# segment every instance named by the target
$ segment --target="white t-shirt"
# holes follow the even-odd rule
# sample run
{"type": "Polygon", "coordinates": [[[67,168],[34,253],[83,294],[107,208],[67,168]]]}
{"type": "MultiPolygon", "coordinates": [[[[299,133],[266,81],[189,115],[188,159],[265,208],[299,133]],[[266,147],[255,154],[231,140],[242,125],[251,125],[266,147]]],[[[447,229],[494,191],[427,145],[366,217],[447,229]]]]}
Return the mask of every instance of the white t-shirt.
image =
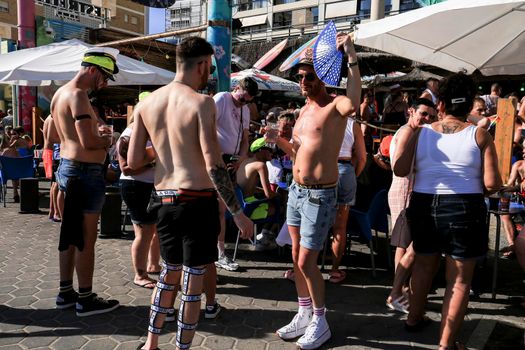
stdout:
{"type": "Polygon", "coordinates": [[[353,131],[354,120],[350,118],[348,118],[348,119],[343,140],[339,154],[338,158],[351,158],[352,156],[352,151],[354,142],[354,138],[353,131]]]}
{"type": "Polygon", "coordinates": [[[231,93],[227,92],[220,92],[213,97],[215,101],[217,109],[216,124],[218,139],[222,153],[227,154],[240,154],[240,145],[244,130],[249,130],[250,118],[250,111],[247,105],[240,107],[234,105],[231,93]],[[241,122],[241,115],[242,117],[242,125],[241,122]]]}
{"type": "MultiPolygon", "coordinates": [[[[143,172],[139,174],[127,176],[122,173],[121,174],[120,179],[123,180],[132,180],[139,181],[147,183],[154,183],[155,168],[151,167],[153,168],[148,168],[143,172]]],[[[125,136],[130,137],[132,133],[132,129],[131,127],[127,127],[122,133],[120,137],[121,138],[125,136]]],[[[148,139],[146,147],[151,147],[152,145],[150,141],[148,139]]]]}

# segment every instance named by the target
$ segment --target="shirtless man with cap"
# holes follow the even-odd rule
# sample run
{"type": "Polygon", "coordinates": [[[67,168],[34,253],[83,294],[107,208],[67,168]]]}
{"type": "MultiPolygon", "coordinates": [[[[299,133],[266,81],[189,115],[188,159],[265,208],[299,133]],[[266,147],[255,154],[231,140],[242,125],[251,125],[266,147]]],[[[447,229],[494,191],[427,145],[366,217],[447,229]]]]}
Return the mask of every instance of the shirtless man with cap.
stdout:
{"type": "Polygon", "coordinates": [[[103,175],[103,164],[106,157],[107,149],[111,144],[111,137],[103,126],[98,126],[98,121],[89,101],[88,91],[101,89],[107,86],[107,80],[117,73],[116,57],[118,50],[106,48],[95,48],[87,51],[83,58],[80,70],[74,78],[55,93],[51,103],[51,113],[61,144],[61,159],[57,174],[57,181],[60,191],[65,192],[66,207],[64,212],[59,246],[60,290],[56,300],[56,308],[63,309],[75,306],[77,316],[88,316],[112,311],[120,305],[117,300],[104,300],[92,293],[92,288],[95,252],[94,251],[97,234],[97,226],[105,197],[105,183],[103,175]],[[74,269],[77,273],[79,292],[74,291],[72,284],[74,269]],[[67,203],[79,203],[72,206],[67,203]],[[81,237],[76,236],[78,230],[81,237]]]}
{"type": "Polygon", "coordinates": [[[277,330],[277,335],[286,340],[300,337],[296,343],[301,349],[317,349],[332,336],[325,315],[325,283],[317,264],[317,258],[335,218],[337,206],[336,190],[338,179],[338,158],[348,118],[359,108],[361,85],[356,53],[350,36],[339,32],[336,44],[348,57],[348,65],[347,96],[334,97],[328,94],[323,83],[316,74],[313,67],[312,52],[307,50],[305,57],[299,61],[297,77],[303,96],[307,97],[307,104],[302,108],[293,133],[292,144],[280,137],[276,144],[288,153],[294,154],[293,175],[294,181],[290,187],[287,211],[287,221],[292,242],[292,252],[299,305],[299,311],[290,323],[277,330]]]}
{"type": "Polygon", "coordinates": [[[150,210],[158,210],[157,229],[160,243],[163,268],[152,297],[147,340],[139,349],[157,349],[158,339],[168,312],[173,312],[173,304],[182,276],[181,301],[178,316],[177,349],[189,349],[198,323],[203,285],[203,276],[206,266],[215,262],[218,258],[217,239],[220,229],[217,192],[230,212],[244,239],[253,237],[253,224],[243,213],[238,202],[225,164],[222,159],[215,126],[215,104],[212,98],[196,91],[205,87],[209,76],[215,67],[211,65],[212,46],[201,37],[189,37],[177,46],[177,72],[174,81],[152,93],[138,105],[134,112],[135,121],[128,154],[128,165],[132,168],[141,168],[148,160],[144,150],[148,138],[157,152],[155,171],[155,188],[150,205],[150,210]]]}

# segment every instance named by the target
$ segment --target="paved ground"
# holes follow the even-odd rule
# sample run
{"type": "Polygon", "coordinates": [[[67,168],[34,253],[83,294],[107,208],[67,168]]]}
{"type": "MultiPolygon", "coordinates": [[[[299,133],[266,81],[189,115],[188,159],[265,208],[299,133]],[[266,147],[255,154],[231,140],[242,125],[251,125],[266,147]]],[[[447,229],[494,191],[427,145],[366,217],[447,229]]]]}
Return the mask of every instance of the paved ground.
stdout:
{"type": "MultiPolygon", "coordinates": [[[[130,241],[124,239],[98,240],[97,249],[94,289],[99,295],[118,299],[123,306],[109,314],[78,318],[72,310],[61,311],[53,309],[58,285],[57,242],[59,226],[49,221],[46,214],[19,214],[17,205],[9,202],[7,208],[0,208],[0,349],[135,349],[145,337],[150,291],[133,286],[130,256],[130,241]]],[[[230,349],[255,350],[262,349],[296,349],[294,343],[281,341],[274,333],[276,329],[290,320],[296,307],[294,285],[280,276],[290,265],[289,251],[262,253],[249,251],[246,245],[240,254],[241,272],[220,271],[219,300],[225,309],[215,321],[201,320],[195,340],[193,349],[230,349]]],[[[347,260],[349,266],[347,281],[341,285],[327,284],[328,318],[332,328],[333,338],[323,349],[436,349],[439,326],[436,322],[421,334],[407,334],[402,327],[403,316],[386,310],[384,303],[393,274],[386,269],[385,248],[380,243],[377,278],[372,278],[369,262],[362,245],[356,244],[347,260]]],[[[512,345],[516,337],[523,339],[523,310],[512,304],[510,297],[524,294],[523,275],[515,261],[502,261],[498,297],[493,301],[488,293],[479,300],[470,303],[468,315],[460,337],[473,349],[503,349],[504,345],[484,346],[509,336],[508,328],[518,335],[507,341],[510,349],[519,349],[520,344],[512,345]]],[[[429,317],[438,321],[442,297],[442,283],[438,283],[437,293],[429,297],[429,317]]],[[[174,349],[176,324],[168,324],[161,338],[160,349],[174,349]]],[[[480,274],[490,279],[490,266],[480,274]]]]}

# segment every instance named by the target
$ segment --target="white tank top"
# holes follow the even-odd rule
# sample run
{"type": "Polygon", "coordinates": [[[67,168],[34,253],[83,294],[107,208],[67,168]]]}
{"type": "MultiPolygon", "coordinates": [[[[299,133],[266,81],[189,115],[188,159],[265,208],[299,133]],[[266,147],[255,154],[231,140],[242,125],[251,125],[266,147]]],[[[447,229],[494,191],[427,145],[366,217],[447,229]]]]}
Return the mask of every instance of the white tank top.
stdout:
{"type": "Polygon", "coordinates": [[[354,121],[352,118],[348,118],[344,136],[341,148],[339,154],[338,158],[351,158],[354,141],[353,129],[354,121]]]}
{"type": "Polygon", "coordinates": [[[419,136],[416,154],[414,191],[419,193],[438,194],[462,194],[483,193],[482,180],[481,152],[475,138],[476,132],[476,126],[469,126],[457,133],[451,134],[442,134],[432,129],[431,125],[424,125],[419,136]]]}

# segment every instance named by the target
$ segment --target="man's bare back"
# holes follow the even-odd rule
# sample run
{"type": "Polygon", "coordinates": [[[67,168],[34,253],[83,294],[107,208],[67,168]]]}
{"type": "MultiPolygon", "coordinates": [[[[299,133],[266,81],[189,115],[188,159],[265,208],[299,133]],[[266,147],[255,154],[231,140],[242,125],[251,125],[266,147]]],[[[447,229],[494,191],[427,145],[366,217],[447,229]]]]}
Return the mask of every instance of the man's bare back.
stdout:
{"type": "Polygon", "coordinates": [[[88,96],[86,91],[79,88],[73,80],[62,87],[58,89],[53,98],[51,105],[51,114],[53,117],[55,126],[61,141],[61,157],[71,160],[90,163],[103,163],[106,156],[106,149],[103,147],[105,142],[109,148],[110,142],[107,138],[97,137],[98,133],[97,126],[97,119],[89,101],[88,96]],[[86,118],[89,123],[83,122],[81,136],[78,129],[75,118],[80,115],[89,115],[90,119],[86,118]],[[83,145],[79,137],[85,137],[87,142],[83,145]],[[89,130],[84,129],[84,127],[89,128],[89,130]]]}
{"type": "Polygon", "coordinates": [[[348,116],[343,117],[336,108],[337,103],[348,97],[340,96],[321,104],[311,102],[304,106],[302,110],[293,132],[294,162],[293,172],[294,180],[298,183],[307,185],[324,184],[334,184],[338,181],[337,159],[343,138],[348,116]]]}
{"type": "Polygon", "coordinates": [[[53,119],[51,115],[49,115],[45,120],[43,126],[43,130],[44,142],[43,149],[53,150],[53,145],[56,143],[60,143],[60,141],[53,119]]]}
{"type": "MultiPolygon", "coordinates": [[[[155,177],[155,186],[156,190],[179,189],[209,189],[214,187],[207,171],[200,143],[200,138],[205,137],[202,133],[202,126],[198,118],[214,119],[215,107],[213,99],[206,95],[200,94],[184,84],[174,81],[151,94],[143,101],[148,101],[147,107],[140,103],[134,111],[137,123],[143,124],[157,153],[155,177]]],[[[140,132],[141,128],[134,127],[133,133],[140,132]]],[[[136,139],[134,134],[131,139],[136,139]]]]}

